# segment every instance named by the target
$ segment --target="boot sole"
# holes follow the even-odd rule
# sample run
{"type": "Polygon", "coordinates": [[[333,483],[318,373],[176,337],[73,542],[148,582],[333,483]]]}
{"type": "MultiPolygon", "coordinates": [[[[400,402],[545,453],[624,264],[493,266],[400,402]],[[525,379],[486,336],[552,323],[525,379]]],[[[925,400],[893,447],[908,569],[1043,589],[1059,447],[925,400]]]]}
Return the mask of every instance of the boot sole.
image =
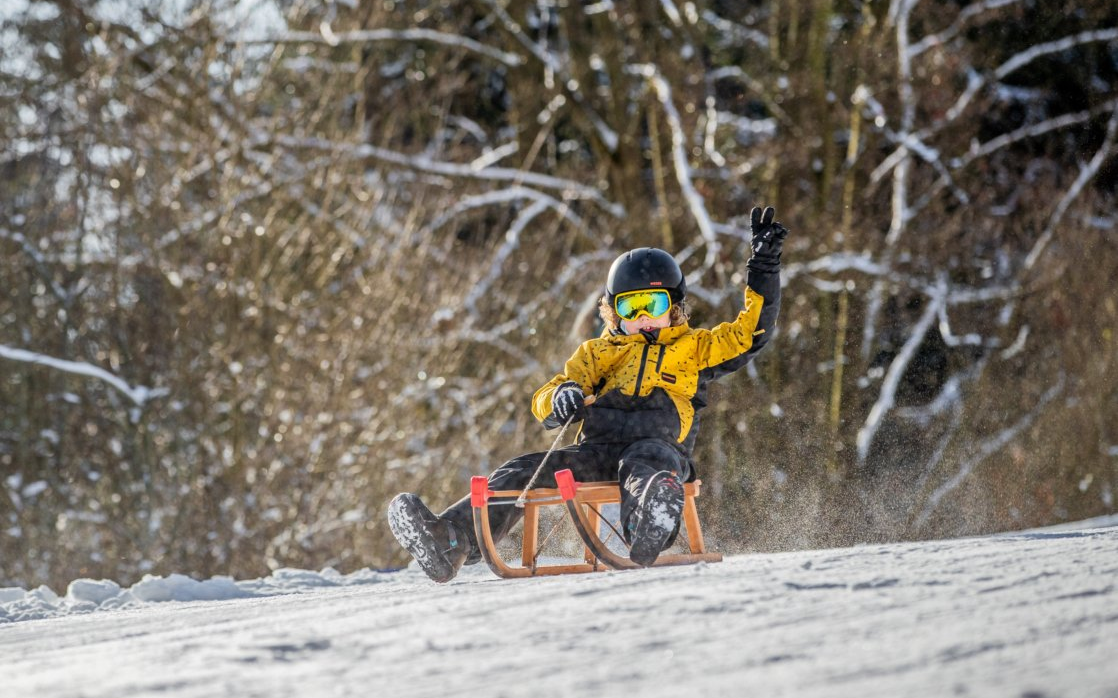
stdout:
{"type": "Polygon", "coordinates": [[[391,531],[401,546],[407,550],[431,579],[439,583],[449,582],[458,572],[442,553],[437,542],[427,529],[426,524],[434,517],[415,495],[405,493],[394,498],[388,508],[388,520],[391,531]]]}
{"type": "Polygon", "coordinates": [[[640,517],[631,535],[630,560],[642,566],[652,566],[678,526],[682,506],[683,496],[682,489],[667,483],[667,475],[655,477],[649,484],[642,498],[654,498],[651,515],[640,517]],[[679,512],[672,516],[668,502],[677,496],[679,501],[679,512]]]}

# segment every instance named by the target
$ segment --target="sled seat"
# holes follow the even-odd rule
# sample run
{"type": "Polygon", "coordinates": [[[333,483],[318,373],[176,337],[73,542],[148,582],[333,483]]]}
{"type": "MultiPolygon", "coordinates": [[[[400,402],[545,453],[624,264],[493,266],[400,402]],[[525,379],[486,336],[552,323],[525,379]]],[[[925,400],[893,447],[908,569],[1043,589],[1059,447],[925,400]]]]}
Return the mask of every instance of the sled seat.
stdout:
{"type": "MultiPolygon", "coordinates": [[[[474,517],[475,532],[483,558],[496,575],[506,578],[583,573],[616,569],[636,569],[642,566],[614,552],[607,545],[608,539],[617,535],[601,512],[602,506],[620,503],[620,487],[616,481],[582,483],[575,481],[569,469],[555,473],[557,488],[538,488],[526,491],[523,504],[524,520],[520,566],[512,566],[498,555],[489,521],[489,505],[513,505],[523,492],[516,490],[489,490],[487,477],[475,476],[471,482],[471,501],[474,517]],[[537,564],[542,544],[539,539],[540,508],[549,506],[564,506],[584,545],[583,563],[543,565],[537,564]]],[[[721,562],[722,554],[707,552],[695,501],[701,490],[701,481],[684,483],[684,503],[681,535],[685,535],[689,553],[678,554],[664,553],[659,556],[653,566],[683,565],[701,562],[721,562]]]]}

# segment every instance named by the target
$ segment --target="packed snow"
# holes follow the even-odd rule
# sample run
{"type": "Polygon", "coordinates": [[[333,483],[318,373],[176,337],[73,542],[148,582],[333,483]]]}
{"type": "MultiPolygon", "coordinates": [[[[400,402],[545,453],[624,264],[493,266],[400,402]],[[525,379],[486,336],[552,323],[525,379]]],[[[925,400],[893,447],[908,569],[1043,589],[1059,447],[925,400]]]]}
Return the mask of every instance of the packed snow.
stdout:
{"type": "Polygon", "coordinates": [[[125,589],[110,581],[76,580],[61,596],[46,588],[0,590],[0,671],[4,698],[163,696],[177,697],[250,696],[737,696],[981,696],[1118,698],[1118,589],[1118,516],[1070,526],[967,539],[859,546],[853,548],[732,556],[717,564],[516,580],[499,580],[482,565],[467,568],[449,585],[435,585],[414,567],[399,572],[282,570],[258,580],[150,576],[125,589]]]}

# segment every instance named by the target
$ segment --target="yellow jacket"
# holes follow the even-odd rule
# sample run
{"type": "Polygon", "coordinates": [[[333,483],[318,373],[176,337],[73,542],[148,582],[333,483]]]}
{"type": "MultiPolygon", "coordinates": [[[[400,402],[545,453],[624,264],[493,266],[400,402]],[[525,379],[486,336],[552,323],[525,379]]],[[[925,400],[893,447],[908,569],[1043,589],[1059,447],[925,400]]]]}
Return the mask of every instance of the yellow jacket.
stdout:
{"type": "Polygon", "coordinates": [[[689,457],[697,434],[697,412],[705,405],[706,385],[712,380],[744,367],[767,342],[774,328],[779,309],[780,293],[778,274],[750,274],[750,285],[744,291],[744,306],[734,321],[723,323],[710,330],[692,328],[687,324],[661,329],[654,335],[604,334],[581,344],[559,373],[533,395],[532,413],[548,427],[559,426],[550,406],[555,388],[569,380],[578,384],[586,395],[597,395],[582,426],[580,441],[607,443],[629,443],[644,438],[659,438],[674,444],[689,457]]]}

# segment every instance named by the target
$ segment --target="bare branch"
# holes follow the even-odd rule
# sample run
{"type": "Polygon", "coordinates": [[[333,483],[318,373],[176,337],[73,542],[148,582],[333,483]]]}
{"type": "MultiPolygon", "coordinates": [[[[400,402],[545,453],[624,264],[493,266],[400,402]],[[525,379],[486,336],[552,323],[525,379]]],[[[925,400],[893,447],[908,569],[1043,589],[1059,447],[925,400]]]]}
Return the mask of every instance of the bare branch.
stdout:
{"type": "Polygon", "coordinates": [[[1089,43],[1118,40],[1118,28],[1103,29],[1083,32],[1059,40],[1033,46],[1027,50],[1017,54],[1006,61],[994,71],[995,79],[1000,80],[1031,62],[1043,56],[1061,52],[1078,45],[1089,43]]]}
{"type": "Polygon", "coordinates": [[[777,131],[776,120],[772,118],[754,119],[723,111],[716,111],[711,121],[712,125],[725,125],[733,127],[740,134],[746,134],[757,137],[774,137],[777,131]]]}
{"type": "Polygon", "coordinates": [[[490,166],[505,158],[517,153],[519,149],[519,143],[514,140],[495,148],[487,149],[485,153],[471,161],[470,166],[475,169],[480,170],[490,166]]]}
{"type": "MultiPolygon", "coordinates": [[[[952,170],[956,172],[965,168],[977,160],[1015,143],[1063,128],[1087,122],[1100,112],[1118,110],[1118,100],[1113,100],[1087,110],[1063,115],[1020,128],[1016,130],[991,139],[980,145],[973,145],[965,155],[952,159],[950,163],[952,170]]],[[[928,205],[937,193],[950,183],[949,177],[942,174],[912,206],[912,212],[917,213],[928,205]]]]}
{"type": "Polygon", "coordinates": [[[1022,325],[1019,329],[1014,342],[1004,349],[999,355],[1002,360],[1007,360],[1015,356],[1023,350],[1026,344],[1030,329],[1030,325],[1022,325]]]}
{"type": "Polygon", "coordinates": [[[674,26],[678,27],[682,26],[682,18],[678,9],[671,0],[660,0],[661,7],[668,18],[674,26]]]}
{"type": "Polygon", "coordinates": [[[65,306],[69,305],[71,300],[69,294],[54,279],[48,268],[46,258],[20,233],[16,233],[0,228],[0,239],[7,239],[19,245],[22,250],[32,261],[40,278],[51,291],[52,295],[65,306]]]}
{"type": "MultiPolygon", "coordinates": [[[[1084,32],[1055,41],[1037,45],[1015,55],[1002,63],[993,73],[995,83],[1040,57],[1063,51],[1078,45],[1118,39],[1118,27],[1084,32]]],[[[945,114],[944,118],[938,121],[929,128],[921,130],[917,135],[921,138],[925,138],[958,119],[972,102],[974,96],[991,81],[984,75],[971,71],[968,75],[967,86],[956,102],[945,114]]],[[[999,6],[1012,3],[1019,0],[990,0],[986,5],[999,6]]]]}
{"type": "Polygon", "coordinates": [[[932,47],[941,45],[955,38],[970,21],[981,14],[991,10],[996,9],[1021,2],[1023,0],[985,0],[981,2],[977,2],[962,9],[948,28],[938,33],[929,35],[913,45],[909,48],[909,56],[915,57],[932,47]]]}
{"type": "MultiPolygon", "coordinates": [[[[724,66],[708,72],[705,78],[708,85],[708,92],[712,91],[713,84],[719,80],[728,79],[738,79],[745,83],[765,104],[768,111],[782,123],[797,133],[802,132],[795,120],[790,117],[784,109],[769,96],[769,91],[762,82],[752,77],[738,66],[724,66]]],[[[769,118],[762,121],[771,121],[769,118]]]]}
{"type": "Polygon", "coordinates": [[[618,135],[587,102],[583,93],[574,82],[565,66],[559,62],[553,54],[529,38],[520,26],[501,5],[493,0],[484,0],[505,29],[538,60],[543,64],[546,70],[560,78],[560,86],[564,95],[578,105],[593,125],[602,143],[610,153],[615,153],[619,143],[618,135]]]}
{"type": "Polygon", "coordinates": [[[454,218],[470,210],[526,199],[544,203],[560,216],[582,231],[588,230],[585,221],[571,210],[569,206],[551,196],[527,187],[516,186],[475,196],[465,197],[427,226],[427,230],[436,230],[454,218]]]}
{"type": "Polygon", "coordinates": [[[169,394],[169,390],[162,388],[151,388],[143,386],[132,386],[117,376],[91,364],[54,358],[42,354],[0,345],[0,358],[50,367],[64,372],[92,378],[103,381],[119,391],[139,407],[143,407],[148,400],[169,394]]]}
{"type": "Polygon", "coordinates": [[[556,189],[562,191],[565,197],[576,199],[587,199],[595,201],[614,217],[623,216],[623,207],[605,199],[598,190],[573,181],[528,171],[508,168],[484,168],[479,170],[467,165],[436,160],[423,156],[414,156],[366,144],[355,144],[330,141],[318,138],[300,138],[284,135],[277,135],[275,141],[287,147],[323,150],[355,158],[368,158],[420,171],[449,176],[482,180],[505,181],[524,183],[547,189],[556,189]]]}
{"type": "MultiPolygon", "coordinates": [[[[969,333],[961,336],[955,335],[951,328],[950,320],[947,311],[947,304],[945,303],[940,307],[938,315],[939,318],[938,329],[942,338],[946,345],[950,347],[967,346],[982,346],[988,344],[987,340],[980,335],[975,333],[969,333]]],[[[995,339],[992,344],[998,344],[995,339]]]]}
{"type": "Polygon", "coordinates": [[[1023,265],[1022,273],[1026,273],[1032,269],[1055,234],[1069,206],[1081,193],[1086,184],[1094,178],[1103,164],[1113,154],[1118,127],[1118,108],[1112,114],[1107,126],[1106,137],[1102,145],[1088,164],[1081,168],[1078,176],[1058,203],[1043,232],[1027,256],[1023,265]]]}
{"type": "MultiPolygon", "coordinates": [[[[870,254],[834,253],[806,262],[789,263],[782,271],[782,277],[786,284],[801,277],[808,277],[811,283],[820,288],[828,288],[825,282],[818,282],[811,277],[816,274],[837,274],[850,271],[900,284],[928,296],[936,295],[938,287],[924,278],[901,273],[874,260],[870,254]]],[[[1020,293],[1019,284],[1013,283],[1007,285],[976,288],[952,284],[944,299],[944,307],[982,303],[998,300],[1008,300],[1020,293]]],[[[846,283],[838,281],[839,286],[833,287],[832,291],[840,290],[846,283]]]]}
{"type": "Polygon", "coordinates": [[[688,162],[686,139],[679,114],[673,102],[671,88],[655,66],[646,64],[632,67],[633,71],[643,76],[648,80],[664,110],[672,141],[672,157],[676,178],[707,247],[703,270],[711,269],[716,265],[719,246],[709,213],[701,196],[694,188],[691,168],[688,162]]]}
{"type": "Polygon", "coordinates": [[[894,412],[898,417],[911,420],[923,427],[927,426],[937,417],[961,404],[963,398],[962,387],[964,381],[970,372],[964,372],[950,376],[936,396],[928,403],[920,406],[900,408],[894,412]]]}
{"type": "Polygon", "coordinates": [[[857,435],[858,462],[864,463],[877,433],[885,417],[895,404],[897,389],[902,379],[924,338],[938,316],[946,293],[945,287],[941,286],[940,292],[929,298],[923,314],[911,330],[907,340],[890,365],[884,379],[878,399],[871,409],[865,423],[857,435]]]}
{"type": "Polygon", "coordinates": [[[493,59],[512,68],[524,64],[524,58],[519,55],[499,50],[463,36],[421,28],[413,28],[402,30],[378,29],[325,34],[313,32],[287,32],[276,36],[239,42],[248,45],[270,44],[274,45],[316,43],[332,46],[354,43],[399,42],[429,42],[464,49],[493,59]]]}
{"type": "Polygon", "coordinates": [[[762,32],[737,24],[717,15],[714,11],[707,9],[701,12],[701,18],[714,29],[730,36],[734,39],[743,42],[748,41],[764,49],[768,49],[770,45],[768,37],[762,32]]]}
{"type": "MultiPolygon", "coordinates": [[[[882,265],[892,267],[896,245],[910,218],[909,207],[909,192],[911,161],[908,142],[914,123],[916,107],[912,84],[911,59],[908,52],[909,40],[909,16],[917,0],[893,0],[890,6],[889,18],[896,28],[898,66],[897,71],[898,91],[902,112],[898,140],[900,144],[897,161],[893,169],[893,190],[891,200],[892,211],[889,230],[885,238],[885,247],[882,257],[882,265]]],[[[884,285],[879,279],[870,290],[864,320],[861,352],[863,361],[867,361],[875,343],[876,327],[883,303],[884,285]]],[[[867,438],[864,446],[866,450],[876,429],[876,420],[883,416],[871,414],[867,425],[874,424],[872,431],[865,434],[867,438]]],[[[859,433],[859,458],[864,459],[863,440],[865,427],[859,433]]],[[[854,94],[869,103],[870,98],[869,91],[860,89],[854,94]]],[[[879,400],[879,405],[885,405],[879,400]]]]}
{"type": "Polygon", "coordinates": [[[782,275],[786,283],[802,274],[827,273],[836,274],[849,270],[855,270],[871,276],[884,276],[889,274],[890,270],[886,267],[873,261],[872,255],[867,254],[835,253],[807,262],[789,264],[783,268],[782,275]]]}
{"type": "Polygon", "coordinates": [[[502,268],[505,261],[520,245],[520,237],[524,229],[539,215],[551,207],[550,202],[543,200],[537,200],[519,214],[505,234],[505,241],[495,253],[490,265],[488,272],[483,278],[476,282],[464,301],[464,306],[470,313],[471,321],[478,318],[477,301],[489,292],[490,288],[496,283],[500,281],[502,268]]]}
{"type": "Polygon", "coordinates": [[[962,484],[975,468],[990,456],[1000,451],[1033,423],[1043,412],[1047,405],[1063,391],[1067,379],[1062,372],[1057,383],[1042,395],[1034,409],[1024,415],[1012,425],[978,445],[971,457],[961,463],[957,472],[929,496],[921,512],[914,520],[913,528],[918,529],[926,523],[944,498],[962,484]]]}

